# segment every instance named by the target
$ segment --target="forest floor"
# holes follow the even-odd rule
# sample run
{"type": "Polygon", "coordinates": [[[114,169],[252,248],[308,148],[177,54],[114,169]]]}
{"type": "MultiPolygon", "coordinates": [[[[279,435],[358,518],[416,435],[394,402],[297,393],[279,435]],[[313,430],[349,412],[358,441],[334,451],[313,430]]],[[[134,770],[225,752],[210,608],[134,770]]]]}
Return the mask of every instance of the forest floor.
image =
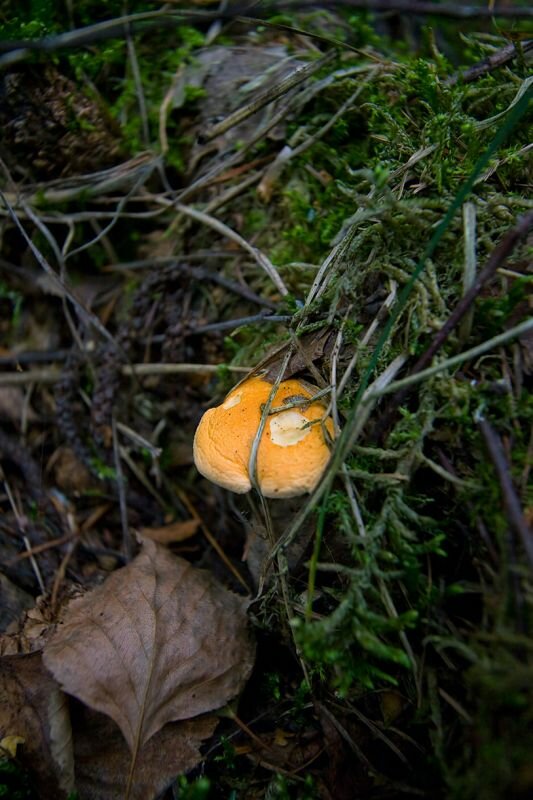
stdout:
{"type": "Polygon", "coordinates": [[[255,5],[237,12],[214,3],[134,2],[98,2],[55,3],[42,0],[13,13],[0,1],[0,632],[0,795],[12,798],[166,798],[373,800],[400,797],[525,800],[533,791],[533,579],[531,468],[533,411],[531,55],[533,42],[527,3],[465,4],[442,4],[429,16],[416,1],[384,14],[360,9],[361,3],[255,5]],[[201,416],[248,374],[270,381],[302,379],[316,387],[329,428],[330,461],[312,494],[282,500],[229,492],[202,478],[193,464],[193,438],[201,416]]]}

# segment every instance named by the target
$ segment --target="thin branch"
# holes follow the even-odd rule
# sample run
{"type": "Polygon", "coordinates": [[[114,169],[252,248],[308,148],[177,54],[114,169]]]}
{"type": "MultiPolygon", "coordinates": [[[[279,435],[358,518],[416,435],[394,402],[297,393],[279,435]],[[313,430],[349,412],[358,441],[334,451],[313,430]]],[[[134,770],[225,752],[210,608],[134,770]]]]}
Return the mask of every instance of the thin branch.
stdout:
{"type": "Polygon", "coordinates": [[[531,567],[533,568],[533,533],[524,516],[518,496],[512,481],[510,467],[508,463],[499,437],[486,418],[480,417],[478,421],[479,427],[484,439],[500,485],[504,503],[510,525],[521,540],[531,567]]]}
{"type": "MultiPolygon", "coordinates": [[[[423,381],[432,376],[466,361],[477,357],[533,329],[533,319],[529,319],[497,336],[419,373],[407,377],[384,386],[380,386],[378,381],[367,390],[367,399],[373,398],[397,391],[423,381]]],[[[170,364],[159,363],[155,364],[142,364],[124,365],[121,370],[122,375],[142,377],[152,375],[196,374],[215,373],[220,369],[226,369],[231,372],[247,374],[253,367],[234,366],[222,364],[190,364],[186,363],[170,364]]],[[[48,369],[38,369],[20,373],[14,372],[0,373],[0,386],[26,385],[30,383],[40,383],[55,384],[60,378],[59,370],[52,368],[48,369]]],[[[396,371],[399,366],[395,363],[396,371]]]]}
{"type": "Polygon", "coordinates": [[[254,324],[259,322],[282,323],[287,323],[292,320],[292,316],[288,315],[272,315],[259,314],[237,319],[232,319],[219,322],[202,325],[187,330],[187,335],[195,335],[225,330],[233,330],[242,326],[254,324]]]}
{"type": "MultiPolygon", "coordinates": [[[[94,197],[98,197],[120,191],[121,193],[135,182],[139,171],[143,173],[148,170],[157,169],[161,162],[160,156],[156,156],[151,152],[142,152],[131,159],[105,170],[84,174],[70,178],[63,178],[35,184],[18,189],[18,193],[5,192],[5,196],[14,208],[18,210],[19,201],[21,197],[27,204],[32,206],[60,204],[83,197],[84,201],[94,197]]],[[[82,220],[92,217],[96,212],[92,211],[80,216],[69,214],[69,218],[82,220]]],[[[141,201],[145,202],[144,196],[141,201]]]]}
{"type": "Polygon", "coordinates": [[[98,232],[96,236],[65,255],[65,260],[86,250],[104,238],[117,223],[122,211],[125,207],[131,198],[146,182],[150,176],[155,166],[155,162],[152,161],[139,171],[140,173],[129,191],[120,198],[108,224],[98,232]]]}
{"type": "Polygon", "coordinates": [[[344,7],[381,13],[388,12],[437,16],[459,19],[494,18],[520,19],[533,17],[533,9],[529,7],[493,7],[465,5],[460,3],[444,3],[440,4],[419,0],[307,0],[297,0],[293,2],[266,4],[264,9],[259,9],[256,3],[234,6],[225,11],[218,10],[214,12],[189,9],[175,10],[163,9],[126,15],[55,35],[33,40],[0,41],[0,52],[18,56],[17,60],[27,57],[31,51],[53,52],[59,49],[78,47],[112,38],[123,38],[132,33],[165,27],[217,20],[230,21],[244,16],[253,10],[255,17],[261,18],[261,10],[268,16],[280,11],[296,11],[309,9],[334,8],[344,7]]]}
{"type": "MultiPolygon", "coordinates": [[[[124,365],[121,370],[122,375],[127,376],[145,377],[151,375],[203,374],[215,373],[222,369],[232,372],[246,374],[250,371],[251,367],[234,366],[222,364],[199,364],[179,363],[175,364],[155,363],[139,363],[141,364],[124,365]]],[[[56,384],[62,376],[60,370],[52,368],[30,370],[23,372],[10,372],[0,373],[0,387],[9,386],[21,386],[34,383],[43,384],[56,384]]]]}
{"type": "Polygon", "coordinates": [[[114,339],[101,322],[98,317],[83,305],[75,296],[64,280],[56,273],[42,254],[34,244],[21,223],[17,215],[11,205],[2,191],[0,191],[0,197],[7,209],[9,216],[22,236],[38,263],[50,278],[55,286],[59,289],[60,295],[66,297],[80,316],[85,322],[94,326],[102,336],[115,345],[114,339]]]}
{"type": "MultiPolygon", "coordinates": [[[[417,361],[411,371],[409,376],[402,381],[396,382],[397,388],[401,382],[405,387],[392,401],[392,408],[381,420],[379,426],[379,432],[384,431],[389,423],[392,410],[402,404],[407,394],[406,388],[419,381],[409,380],[422,372],[432,360],[454,329],[465,317],[484,286],[508,258],[516,246],[527,234],[533,225],[533,212],[529,212],[520,218],[515,227],[511,229],[494,249],[485,265],[475,278],[470,287],[459,301],[453,311],[433,339],[430,345],[417,361]]],[[[443,368],[440,364],[437,371],[443,368]]]]}
{"type": "Polygon", "coordinates": [[[533,49],[533,39],[521,42],[518,46],[514,43],[509,44],[463,71],[459,71],[445,81],[445,85],[452,86],[459,82],[464,83],[469,83],[474,81],[493,70],[505,65],[516,58],[520,52],[519,47],[524,55],[533,49]]]}
{"type": "MultiPolygon", "coordinates": [[[[9,66],[29,58],[34,51],[50,53],[63,49],[76,48],[112,39],[124,39],[129,35],[198,22],[238,20],[245,23],[249,21],[255,25],[261,17],[261,11],[255,3],[220,11],[211,12],[188,9],[179,11],[164,9],[127,15],[63,33],[39,39],[0,41],[0,66],[9,66]],[[246,14],[253,9],[254,19],[247,19],[246,14]]],[[[432,2],[420,2],[416,0],[334,0],[311,1],[297,0],[297,2],[265,4],[264,14],[270,15],[280,11],[292,11],[341,7],[385,13],[393,12],[414,15],[445,17],[455,19],[497,18],[518,19],[533,18],[533,7],[511,7],[491,8],[448,3],[436,5],[432,2]]],[[[287,26],[280,25],[281,30],[287,26]]]]}
{"type": "Polygon", "coordinates": [[[423,381],[443,371],[484,354],[524,334],[533,329],[533,318],[529,318],[516,326],[472,348],[427,369],[394,382],[383,388],[372,390],[371,395],[376,397],[395,392],[423,381]]]}
{"type": "Polygon", "coordinates": [[[458,19],[494,18],[498,17],[516,19],[533,17],[533,8],[499,7],[466,5],[460,2],[454,3],[441,3],[437,4],[431,0],[321,0],[294,0],[296,2],[278,3],[274,6],[276,10],[302,10],[314,8],[342,7],[384,13],[390,12],[402,13],[411,15],[436,16],[458,19]]]}
{"type": "Polygon", "coordinates": [[[126,483],[122,468],[119,444],[115,417],[113,414],[112,421],[113,458],[116,475],[116,483],[119,499],[120,517],[123,537],[122,546],[122,552],[127,562],[131,561],[132,555],[132,543],[131,534],[129,528],[126,492],[126,483]]]}
{"type": "Polygon", "coordinates": [[[281,294],[285,296],[289,293],[287,288],[278,273],[275,267],[265,254],[260,250],[252,245],[231,228],[217,219],[203,212],[197,210],[191,207],[176,203],[174,206],[178,212],[190,217],[217,231],[217,232],[233,241],[249,253],[263,270],[265,271],[281,294]]]}
{"type": "Polygon", "coordinates": [[[126,38],[129,59],[136,90],[139,112],[142,124],[143,140],[146,147],[149,147],[150,139],[148,117],[147,109],[142,80],[134,42],[130,32],[126,38]]]}
{"type": "MultiPolygon", "coordinates": [[[[477,270],[477,256],[476,207],[473,202],[466,202],[463,207],[464,249],[463,282],[463,296],[469,292],[475,283],[477,270]]],[[[459,328],[459,338],[462,344],[468,340],[471,332],[473,319],[474,309],[471,307],[464,315],[459,328]]]]}
{"type": "Polygon", "coordinates": [[[306,64],[295,69],[288,75],[273,86],[267,88],[246,105],[242,106],[223,120],[207,129],[201,137],[204,143],[225,133],[233,127],[241,123],[269,103],[282,96],[333,60],[335,53],[331,52],[316,61],[306,64]]]}
{"type": "Polygon", "coordinates": [[[146,364],[126,365],[122,367],[122,374],[127,376],[132,375],[138,376],[157,375],[190,374],[196,374],[215,373],[221,369],[227,369],[228,371],[246,374],[250,371],[251,367],[234,366],[222,364],[189,364],[185,363],[177,364],[146,364]]]}

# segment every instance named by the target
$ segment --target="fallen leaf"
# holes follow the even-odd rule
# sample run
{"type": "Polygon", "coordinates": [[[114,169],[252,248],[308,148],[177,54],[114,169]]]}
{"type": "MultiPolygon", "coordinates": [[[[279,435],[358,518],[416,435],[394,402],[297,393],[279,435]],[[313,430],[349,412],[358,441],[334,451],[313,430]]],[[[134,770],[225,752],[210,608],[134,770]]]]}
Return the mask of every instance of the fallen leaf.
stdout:
{"type": "Polygon", "coordinates": [[[69,493],[80,493],[89,489],[95,483],[89,471],[76,455],[72,449],[65,447],[59,447],[52,455],[48,461],[46,468],[47,472],[53,470],[57,487],[62,491],[69,493]]]}
{"type": "Polygon", "coordinates": [[[280,747],[286,747],[289,743],[290,739],[294,738],[294,734],[279,728],[275,728],[274,735],[273,743],[280,747]]]}
{"type": "MultiPolygon", "coordinates": [[[[285,380],[304,370],[308,370],[314,362],[330,356],[337,335],[328,328],[302,335],[298,340],[298,347],[292,354],[281,379],[285,380]]],[[[243,381],[255,375],[260,375],[266,380],[275,381],[279,374],[288,349],[291,345],[292,339],[280,345],[274,346],[266,355],[243,380],[243,381]]]]}
{"type": "MultiPolygon", "coordinates": [[[[246,534],[246,543],[242,559],[246,563],[256,588],[267,584],[273,579],[274,573],[270,556],[271,547],[268,540],[267,531],[260,520],[252,518],[246,534]]],[[[298,538],[287,547],[285,554],[289,570],[293,572],[301,563],[304,556],[314,535],[312,520],[308,519],[301,527],[298,538]]],[[[302,498],[289,498],[282,503],[279,508],[273,508],[271,514],[274,519],[278,518],[280,523],[279,528],[285,527],[299,512],[298,502],[302,498]]]]}
{"type": "Polygon", "coordinates": [[[33,597],[11,581],[2,573],[0,573],[0,595],[2,599],[0,607],[0,632],[8,629],[21,615],[23,611],[33,606],[34,602],[33,597]]]}
{"type": "MultiPolygon", "coordinates": [[[[60,594],[56,603],[51,607],[49,595],[41,595],[36,599],[34,607],[30,608],[9,626],[8,632],[0,635],[0,656],[22,654],[27,654],[42,650],[48,637],[53,631],[56,624],[62,620],[68,601],[81,595],[83,591],[78,585],[68,584],[60,594]]],[[[0,580],[0,589],[2,588],[0,580]]]]}
{"type": "MultiPolygon", "coordinates": [[[[71,714],[68,709],[68,697],[59,688],[43,665],[40,652],[29,655],[0,658],[0,755],[18,759],[33,775],[42,800],[63,800],[75,784],[78,800],[124,800],[131,765],[131,755],[127,744],[119,729],[111,719],[71,699],[71,714]],[[71,777],[64,791],[60,788],[65,774],[71,777]],[[72,723],[74,762],[72,751],[70,719],[72,723]]],[[[201,759],[200,749],[201,743],[212,735],[219,720],[218,716],[204,714],[189,720],[167,724],[147,742],[137,760],[134,783],[130,793],[130,800],[151,800],[162,793],[178,775],[190,771],[201,759]]],[[[31,609],[17,638],[21,647],[34,646],[26,637],[35,617],[43,627],[53,628],[53,622],[44,598],[40,598],[42,609],[31,609]]],[[[45,634],[38,637],[42,644],[46,638],[45,634]]]]}
{"type": "MultiPolygon", "coordinates": [[[[348,745],[335,724],[335,717],[319,702],[314,705],[323,735],[323,742],[327,756],[326,781],[330,796],[336,800],[351,800],[355,797],[370,796],[374,787],[374,779],[362,758],[354,758],[353,751],[348,745]]],[[[359,745],[360,737],[354,732],[347,728],[348,736],[352,735],[353,740],[359,745]]]]}
{"type": "Polygon", "coordinates": [[[223,588],[207,572],[197,569],[150,540],[145,540],[140,554],[127,566],[113,573],[103,585],[70,604],[65,619],[45,645],[44,663],[65,690],[92,708],[110,716],[120,728],[132,753],[132,773],[141,747],[168,722],[188,719],[221,707],[240,692],[252,669],[255,649],[247,630],[247,601],[223,588]]]}
{"type": "Polygon", "coordinates": [[[405,706],[405,701],[399,693],[391,690],[384,690],[380,696],[380,700],[383,719],[386,725],[392,724],[401,714],[405,706]]]}
{"type": "Polygon", "coordinates": [[[49,727],[49,745],[61,788],[71,793],[74,788],[74,763],[72,739],[72,734],[67,696],[56,686],[48,694],[48,703],[47,708],[49,727]]]}
{"type": "Polygon", "coordinates": [[[7,755],[8,758],[13,759],[16,757],[17,751],[18,746],[24,744],[25,740],[22,736],[13,735],[11,736],[7,736],[0,740],[0,755],[3,757],[7,755]]]}
{"type": "Polygon", "coordinates": [[[4,417],[13,423],[17,428],[20,426],[22,414],[25,413],[28,422],[34,422],[39,418],[33,410],[28,404],[24,413],[23,411],[25,404],[25,393],[20,387],[12,386],[0,387],[0,417],[4,417]]]}
{"type": "Polygon", "coordinates": [[[195,535],[200,524],[200,519],[191,519],[184,521],[179,521],[162,527],[144,528],[140,531],[140,535],[160,544],[168,544],[183,541],[195,535]]]}
{"type": "MultiPolygon", "coordinates": [[[[123,800],[128,780],[131,758],[127,744],[119,729],[110,718],[74,702],[72,711],[76,778],[76,788],[80,800],[123,800]]],[[[130,800],[150,800],[161,795],[177,776],[194,768],[201,759],[200,749],[201,743],[212,735],[219,720],[215,715],[202,715],[191,720],[167,724],[148,741],[139,755],[135,773],[135,779],[130,795],[130,800]]]]}
{"type": "Polygon", "coordinates": [[[250,750],[246,755],[256,763],[275,770],[280,769],[292,771],[297,771],[310,764],[324,752],[323,741],[318,731],[314,729],[309,729],[296,736],[285,738],[279,735],[278,730],[269,735],[265,735],[258,741],[252,741],[250,750]]]}
{"type": "Polygon", "coordinates": [[[38,779],[40,797],[61,800],[74,790],[74,767],[71,730],[67,698],[43,667],[40,653],[26,655],[6,656],[0,659],[0,736],[11,741],[18,736],[24,743],[17,748],[17,756],[24,767],[32,770],[38,779]]]}

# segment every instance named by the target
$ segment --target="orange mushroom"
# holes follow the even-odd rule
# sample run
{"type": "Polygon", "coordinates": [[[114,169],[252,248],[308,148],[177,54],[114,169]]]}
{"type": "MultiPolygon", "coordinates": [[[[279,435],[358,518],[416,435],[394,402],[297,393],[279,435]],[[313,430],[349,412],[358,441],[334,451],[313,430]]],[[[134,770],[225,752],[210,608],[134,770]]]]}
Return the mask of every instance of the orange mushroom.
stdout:
{"type": "MultiPolygon", "coordinates": [[[[298,380],[291,379],[281,382],[274,396],[257,452],[256,476],[259,488],[265,497],[282,498],[293,497],[313,490],[319,481],[329,459],[329,450],[325,435],[325,429],[333,439],[334,429],[331,417],[323,420],[325,409],[321,401],[305,402],[316,394],[316,388],[298,380]]],[[[215,483],[236,493],[245,493],[251,489],[250,464],[252,446],[260,424],[264,406],[270,395],[272,383],[254,376],[240,384],[231,391],[221,405],[206,412],[199,423],[194,440],[194,461],[200,473],[215,483]]]]}

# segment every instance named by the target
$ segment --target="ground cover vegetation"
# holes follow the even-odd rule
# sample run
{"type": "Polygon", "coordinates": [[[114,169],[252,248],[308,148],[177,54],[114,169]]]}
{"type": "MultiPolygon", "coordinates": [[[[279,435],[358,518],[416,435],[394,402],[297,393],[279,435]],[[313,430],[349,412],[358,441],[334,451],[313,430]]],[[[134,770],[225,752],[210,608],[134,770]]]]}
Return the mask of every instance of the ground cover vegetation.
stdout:
{"type": "Polygon", "coordinates": [[[0,795],[21,798],[372,798],[413,797],[521,800],[531,795],[533,539],[531,507],[533,327],[531,319],[531,21],[527,3],[441,4],[390,3],[272,4],[220,8],[216,3],[33,2],[0,4],[0,226],[0,547],[2,599],[0,653],[0,795]],[[312,495],[283,501],[230,493],[203,480],[193,465],[192,440],[200,417],[251,370],[274,381],[297,376],[317,386],[337,429],[329,467],[312,495]]]}

